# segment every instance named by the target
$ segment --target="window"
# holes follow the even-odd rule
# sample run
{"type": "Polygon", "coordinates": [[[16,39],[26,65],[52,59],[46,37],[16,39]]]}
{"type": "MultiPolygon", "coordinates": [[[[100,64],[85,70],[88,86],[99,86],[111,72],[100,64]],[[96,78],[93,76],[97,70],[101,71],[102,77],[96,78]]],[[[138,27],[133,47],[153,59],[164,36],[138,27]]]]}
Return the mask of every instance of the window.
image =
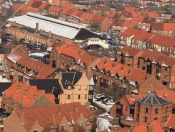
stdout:
{"type": "Polygon", "coordinates": [[[83,123],[81,122],[77,125],[80,127],[82,127],[83,123]]]}
{"type": "Polygon", "coordinates": [[[78,95],[78,99],[80,99],[80,95],[78,95]]]}
{"type": "Polygon", "coordinates": [[[85,88],[85,90],[88,90],[88,85],[86,85],[85,88]]]}
{"type": "Polygon", "coordinates": [[[128,109],[127,105],[125,108],[125,111],[129,110],[128,109]]]}
{"type": "Polygon", "coordinates": [[[156,118],[155,116],[154,120],[158,120],[157,116],[156,118]]]}
{"type": "Polygon", "coordinates": [[[81,90],[81,86],[77,86],[79,87],[79,90],[81,90]]]}
{"type": "Polygon", "coordinates": [[[158,113],[159,111],[159,109],[157,107],[155,110],[155,113],[158,113]]]}
{"type": "Polygon", "coordinates": [[[168,107],[166,105],[166,112],[168,112],[168,107]]]}
{"type": "Polygon", "coordinates": [[[85,94],[85,99],[87,99],[87,94],[85,94]]]}
{"type": "Polygon", "coordinates": [[[33,132],[38,132],[38,130],[34,130],[33,132]]]}
{"type": "Polygon", "coordinates": [[[61,131],[65,131],[66,130],[66,126],[61,126],[61,131]]]}
{"type": "Polygon", "coordinates": [[[130,61],[130,57],[128,57],[128,61],[130,61]]]}
{"type": "Polygon", "coordinates": [[[144,122],[147,122],[147,117],[144,117],[144,122]]]}
{"type": "Polygon", "coordinates": [[[145,66],[142,66],[142,70],[145,70],[145,66]]]}
{"type": "Polygon", "coordinates": [[[168,77],[166,76],[168,75],[164,74],[164,78],[168,77]]]}
{"type": "Polygon", "coordinates": [[[145,108],[144,112],[145,110],[145,113],[148,113],[148,108],[145,108]]]}
{"type": "Polygon", "coordinates": [[[67,95],[67,99],[71,99],[71,95],[67,95]]]}

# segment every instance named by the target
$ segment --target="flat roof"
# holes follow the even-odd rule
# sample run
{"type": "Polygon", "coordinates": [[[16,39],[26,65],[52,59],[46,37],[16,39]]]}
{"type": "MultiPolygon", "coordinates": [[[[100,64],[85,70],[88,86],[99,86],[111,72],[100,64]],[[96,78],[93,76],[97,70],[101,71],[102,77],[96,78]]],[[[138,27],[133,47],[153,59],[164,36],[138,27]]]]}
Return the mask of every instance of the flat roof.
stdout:
{"type": "Polygon", "coordinates": [[[36,14],[32,13],[26,13],[28,14],[12,18],[9,18],[8,21],[15,22],[22,25],[33,28],[34,30],[36,27],[36,23],[39,23],[39,30],[41,29],[46,31],[47,32],[51,31],[53,34],[67,38],[72,39],[76,38],[75,37],[78,33],[81,27],[80,26],[80,25],[75,24],[67,22],[52,18],[36,14]]]}

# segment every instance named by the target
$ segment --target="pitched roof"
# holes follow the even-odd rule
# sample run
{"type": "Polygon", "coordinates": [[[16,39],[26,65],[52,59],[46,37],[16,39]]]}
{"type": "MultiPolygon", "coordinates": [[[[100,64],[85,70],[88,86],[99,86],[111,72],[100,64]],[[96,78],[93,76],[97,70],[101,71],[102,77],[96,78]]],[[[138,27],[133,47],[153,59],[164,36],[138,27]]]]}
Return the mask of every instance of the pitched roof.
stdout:
{"type": "Polygon", "coordinates": [[[97,23],[102,23],[106,18],[107,17],[99,16],[95,16],[89,21],[97,23]]]}
{"type": "Polygon", "coordinates": [[[47,2],[43,2],[39,7],[39,9],[43,9],[49,4],[47,2]]]}
{"type": "Polygon", "coordinates": [[[46,93],[52,93],[54,88],[58,89],[59,94],[60,93],[63,93],[62,89],[58,81],[58,79],[29,79],[29,85],[32,86],[38,86],[36,87],[40,90],[45,90],[46,93]]]}
{"type": "Polygon", "coordinates": [[[154,44],[166,47],[171,47],[175,46],[175,38],[171,38],[159,35],[155,34],[148,42],[154,44]]]}
{"type": "MultiPolygon", "coordinates": [[[[40,126],[42,126],[45,130],[49,130],[50,129],[50,125],[54,126],[56,125],[57,127],[65,116],[66,120],[70,122],[71,124],[74,120],[74,122],[78,122],[77,121],[80,115],[83,115],[83,117],[89,119],[87,120],[92,121],[92,116],[95,120],[95,116],[86,106],[79,104],[81,103],[69,103],[67,104],[62,104],[53,106],[49,106],[45,107],[37,108],[23,110],[15,111],[19,118],[20,118],[21,115],[24,115],[24,118],[28,120],[33,121],[33,125],[36,120],[38,122],[40,126]],[[75,111],[75,108],[77,108],[78,112],[75,111]],[[59,112],[61,113],[58,113],[59,112]]],[[[24,126],[25,128],[29,130],[31,129],[32,125],[30,125],[30,127],[26,127],[28,126],[25,121],[24,126]]]]}
{"type": "Polygon", "coordinates": [[[82,75],[82,72],[76,71],[77,70],[73,70],[70,72],[63,72],[61,75],[61,81],[64,88],[67,88],[67,83],[71,83],[69,84],[74,85],[81,79],[82,75]]]}
{"type": "Polygon", "coordinates": [[[121,50],[116,53],[120,53],[119,54],[123,53],[123,55],[128,55],[134,57],[140,53],[144,53],[139,49],[138,49],[128,46],[124,46],[121,50]]]}
{"type": "Polygon", "coordinates": [[[39,8],[42,3],[43,2],[38,1],[34,1],[31,6],[31,7],[35,8],[39,8]]]}
{"type": "Polygon", "coordinates": [[[50,6],[48,10],[54,12],[59,13],[61,10],[62,9],[56,6],[50,6]]]}
{"type": "Polygon", "coordinates": [[[144,104],[151,105],[163,105],[168,104],[173,102],[162,98],[158,96],[154,93],[150,92],[152,93],[150,93],[144,98],[140,100],[138,100],[139,102],[144,104]]]}
{"type": "Polygon", "coordinates": [[[113,18],[117,17],[118,13],[116,12],[109,12],[107,15],[108,19],[109,18],[115,19],[113,18]]]}
{"type": "Polygon", "coordinates": [[[175,121],[174,123],[175,119],[175,114],[171,114],[166,124],[165,123],[165,127],[173,128],[172,127],[174,128],[175,126],[175,121]]]}
{"type": "Polygon", "coordinates": [[[79,10],[75,9],[71,12],[70,16],[76,16],[81,12],[79,10]]]}
{"type": "Polygon", "coordinates": [[[158,121],[155,120],[155,121],[150,122],[150,124],[146,123],[141,125],[135,126],[133,132],[148,132],[148,129],[149,125],[152,125],[152,132],[164,132],[164,131],[160,125],[158,121]]]}
{"type": "Polygon", "coordinates": [[[95,15],[90,13],[84,12],[79,16],[79,17],[84,20],[90,21],[91,20],[95,17],[95,15]]]}
{"type": "Polygon", "coordinates": [[[12,86],[13,83],[9,82],[10,83],[0,83],[0,96],[2,96],[2,93],[11,86],[12,86]]]}
{"type": "MultiPolygon", "coordinates": [[[[14,102],[17,103],[21,103],[23,107],[27,107],[32,104],[33,104],[35,99],[39,99],[42,95],[45,95],[45,91],[43,90],[37,90],[37,87],[35,86],[28,86],[20,82],[15,82],[14,84],[4,91],[5,94],[7,98],[9,98],[13,97],[14,102]]],[[[53,97],[50,96],[52,95],[47,95],[47,98],[54,104],[56,103],[53,101],[53,97]]]]}
{"type": "Polygon", "coordinates": [[[145,42],[149,40],[154,34],[150,33],[135,29],[129,28],[125,30],[122,34],[122,36],[131,37],[132,37],[136,40],[141,40],[145,42]]]}

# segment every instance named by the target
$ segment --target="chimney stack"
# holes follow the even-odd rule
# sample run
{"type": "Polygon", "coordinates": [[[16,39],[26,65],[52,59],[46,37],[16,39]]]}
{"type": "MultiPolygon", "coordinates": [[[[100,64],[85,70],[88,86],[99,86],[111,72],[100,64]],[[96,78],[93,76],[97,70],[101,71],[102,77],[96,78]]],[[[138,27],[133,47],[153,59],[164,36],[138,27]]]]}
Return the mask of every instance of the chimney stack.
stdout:
{"type": "Polygon", "coordinates": [[[75,112],[78,113],[78,107],[75,106],[75,112]]]}
{"type": "Polygon", "coordinates": [[[34,100],[37,100],[37,94],[34,94],[34,100]]]}
{"type": "Polygon", "coordinates": [[[20,91],[21,88],[20,85],[17,85],[17,91],[20,91]]]}
{"type": "Polygon", "coordinates": [[[152,132],[153,129],[153,125],[149,123],[147,127],[148,129],[148,131],[146,132],[152,132]]]}
{"type": "Polygon", "coordinates": [[[61,115],[61,111],[62,110],[58,109],[58,115],[61,115]]]}
{"type": "Polygon", "coordinates": [[[39,23],[36,23],[36,30],[40,29],[39,28],[39,23]]]}
{"type": "Polygon", "coordinates": [[[23,96],[27,96],[28,92],[27,88],[26,90],[25,88],[25,95],[23,96]]]}

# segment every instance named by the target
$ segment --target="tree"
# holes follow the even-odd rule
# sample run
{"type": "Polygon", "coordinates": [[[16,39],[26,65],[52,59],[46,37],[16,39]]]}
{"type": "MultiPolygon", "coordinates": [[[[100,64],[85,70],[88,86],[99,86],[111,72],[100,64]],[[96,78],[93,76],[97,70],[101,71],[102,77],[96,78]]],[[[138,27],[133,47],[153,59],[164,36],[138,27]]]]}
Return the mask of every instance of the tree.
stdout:
{"type": "Polygon", "coordinates": [[[94,31],[100,31],[100,25],[97,23],[91,23],[91,30],[94,31]]]}

